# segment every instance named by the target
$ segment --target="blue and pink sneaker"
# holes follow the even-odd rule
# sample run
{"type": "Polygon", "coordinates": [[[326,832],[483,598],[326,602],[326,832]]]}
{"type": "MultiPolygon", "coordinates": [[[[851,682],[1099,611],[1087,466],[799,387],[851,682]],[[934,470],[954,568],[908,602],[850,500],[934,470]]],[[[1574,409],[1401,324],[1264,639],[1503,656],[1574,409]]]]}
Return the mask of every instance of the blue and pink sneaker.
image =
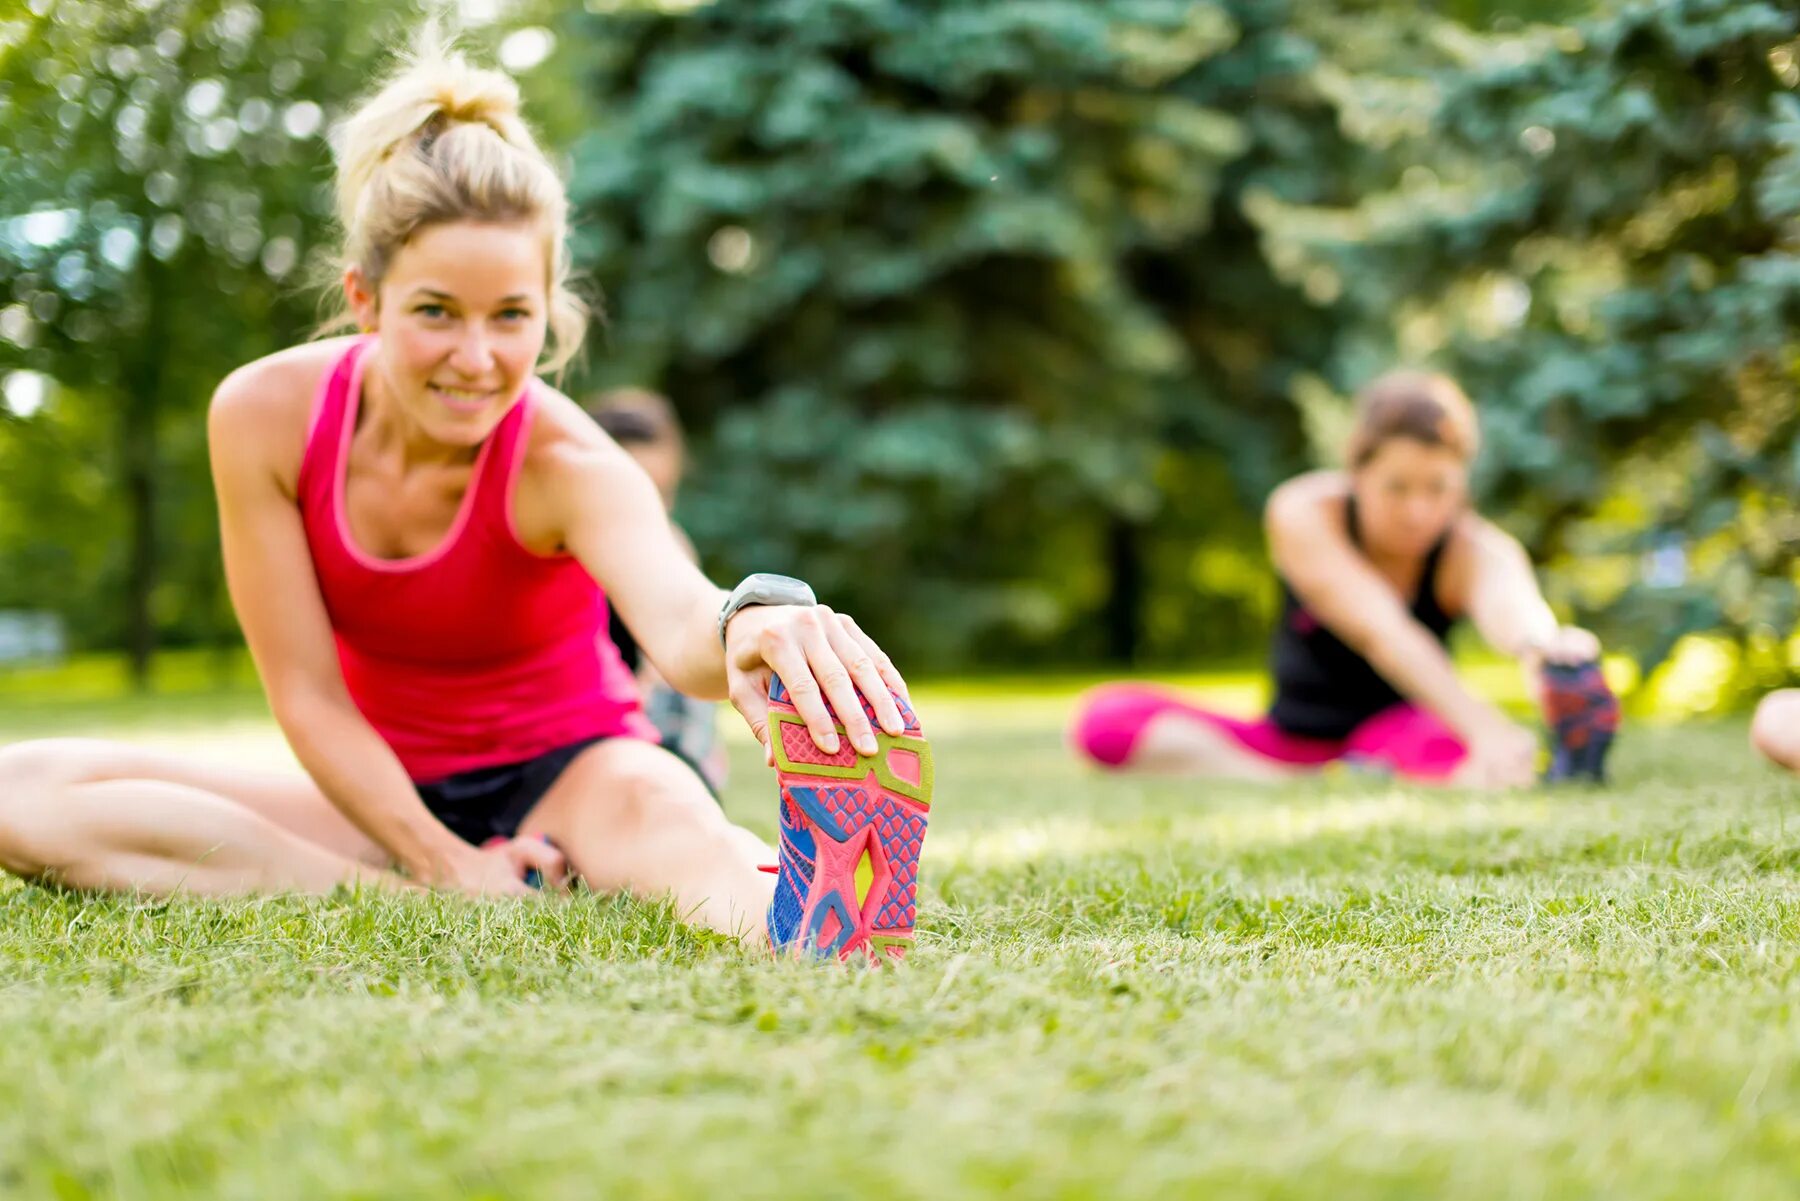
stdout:
{"type": "Polygon", "coordinates": [[[904,958],[914,939],[918,864],[928,819],[933,782],[933,760],[914,711],[897,693],[893,697],[906,726],[898,737],[882,732],[866,699],[862,702],[880,747],[873,757],[858,756],[839,720],[840,752],[828,755],[817,747],[778,677],[770,685],[769,732],[780,784],[780,843],[775,894],[766,917],[771,943],[777,954],[864,961],[881,966],[904,958]]]}
{"type": "Polygon", "coordinates": [[[1605,783],[1605,761],[1620,724],[1620,704],[1606,682],[1598,663],[1591,662],[1575,666],[1547,664],[1541,669],[1543,709],[1552,740],[1551,759],[1543,779],[1551,783],[1587,778],[1597,783],[1605,783]]]}

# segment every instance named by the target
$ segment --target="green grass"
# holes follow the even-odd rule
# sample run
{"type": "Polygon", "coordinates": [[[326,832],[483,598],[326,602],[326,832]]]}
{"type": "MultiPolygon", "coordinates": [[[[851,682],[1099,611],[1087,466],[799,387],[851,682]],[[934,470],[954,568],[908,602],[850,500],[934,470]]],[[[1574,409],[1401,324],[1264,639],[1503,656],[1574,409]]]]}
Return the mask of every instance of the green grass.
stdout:
{"type": "MultiPolygon", "coordinates": [[[[661,908],[598,898],[512,905],[429,899],[275,899],[236,904],[95,900],[0,884],[0,1194],[9,1197],[962,1197],[1767,1197],[1789,1193],[1800,1170],[1799,786],[1750,761],[1740,725],[1634,731],[1621,748],[1616,788],[1480,798],[1337,780],[1276,789],[1098,778],[1062,754],[1057,724],[1067,693],[943,687],[921,691],[941,764],[918,952],[902,973],[850,973],[765,961],[675,925],[661,908]]],[[[55,716],[208,753],[268,759],[281,749],[251,700],[95,701],[55,716]]],[[[741,744],[729,809],[766,834],[773,828],[769,790],[741,744]]],[[[43,728],[43,706],[0,697],[0,741],[43,728]]]]}

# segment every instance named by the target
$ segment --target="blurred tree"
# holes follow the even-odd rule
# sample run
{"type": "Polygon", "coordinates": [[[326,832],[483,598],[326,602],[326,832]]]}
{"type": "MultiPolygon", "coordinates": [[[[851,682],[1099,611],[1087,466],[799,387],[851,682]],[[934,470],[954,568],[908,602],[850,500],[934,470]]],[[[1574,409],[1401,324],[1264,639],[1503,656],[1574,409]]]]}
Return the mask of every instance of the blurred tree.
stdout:
{"type": "MultiPolygon", "coordinates": [[[[0,17],[0,260],[0,594],[0,606],[55,610],[81,647],[128,647],[140,682],[156,641],[235,643],[236,629],[223,588],[204,442],[204,406],[214,384],[234,366],[308,336],[321,313],[312,283],[331,276],[329,129],[345,108],[363,94],[422,19],[423,7],[408,0],[322,9],[293,1],[145,0],[126,6],[77,0],[35,0],[0,17]]],[[[586,123],[585,98],[537,67],[552,42],[545,29],[496,20],[498,5],[437,3],[476,56],[522,73],[530,116],[555,147],[586,123]]]]}
{"type": "Polygon", "coordinates": [[[0,370],[14,390],[38,391],[40,380],[54,381],[46,405],[28,423],[10,409],[0,430],[6,485],[0,496],[0,603],[61,609],[81,645],[126,645],[141,681],[158,634],[189,640],[229,637],[233,628],[221,581],[204,442],[204,406],[216,381],[242,361],[303,338],[316,319],[316,303],[301,285],[310,258],[324,250],[330,172],[324,136],[335,104],[365,88],[392,11],[341,5],[323,22],[317,5],[281,0],[258,4],[179,0],[124,5],[73,0],[37,0],[0,25],[0,176],[8,181],[0,215],[0,370]]]}
{"type": "MultiPolygon", "coordinates": [[[[912,662],[1168,661],[1253,652],[1271,597],[1256,511],[1270,485],[1333,450],[1346,391],[1398,358],[1444,362],[1482,399],[1491,443],[1484,494],[1534,546],[1584,553],[1565,595],[1611,612],[1651,657],[1680,629],[1723,622],[1745,633],[1788,628],[1793,601],[1786,574],[1795,534],[1791,226],[1800,206],[1793,11],[1776,3],[1687,0],[1306,4],[1293,0],[772,1],[748,6],[673,0],[462,0],[474,49],[517,73],[549,145],[568,148],[580,260],[610,293],[611,322],[576,389],[629,380],[665,387],[696,426],[703,461],[683,514],[718,574],[778,567],[805,573],[912,662]],[[1620,531],[1646,528],[1656,587],[1646,587],[1620,531]]],[[[299,283],[328,244],[328,129],[417,12],[409,5],[37,0],[0,21],[0,479],[0,604],[59,608],[84,644],[132,646],[231,637],[204,463],[202,407],[227,369],[307,333],[317,310],[299,283]]]]}
{"type": "MultiPolygon", "coordinates": [[[[1795,317],[1800,317],[1800,264],[1794,232],[1800,212],[1800,17],[1791,5],[1730,0],[1639,0],[1575,25],[1520,27],[1480,36],[1446,23],[1435,31],[1441,65],[1427,105],[1406,112],[1411,134],[1393,141],[1388,181],[1353,206],[1303,208],[1260,196],[1254,208],[1277,257],[1297,277],[1323,273],[1345,292],[1346,331],[1328,374],[1347,388],[1393,357],[1434,358],[1459,376],[1482,403],[1488,442],[1486,489],[1531,543],[1581,556],[1564,560],[1563,593],[1653,663],[1685,632],[1722,627],[1763,652],[1749,671],[1790,671],[1779,648],[1795,624],[1794,552],[1800,548],[1800,425],[1796,421],[1795,317]]],[[[1365,103],[1376,95],[1367,78],[1351,82],[1365,103]]]]}
{"type": "Polygon", "coordinates": [[[1328,351],[1331,324],[1267,264],[1238,200],[1257,181],[1305,201],[1344,199],[1346,144],[1331,101],[1309,79],[1323,56],[1286,3],[1128,0],[919,5],[892,0],[786,0],[753,6],[596,5],[563,23],[566,43],[580,46],[596,123],[574,146],[574,193],[585,217],[582,255],[613,294],[613,330],[596,378],[660,383],[712,437],[688,512],[689,525],[722,572],[765,566],[804,570],[828,596],[867,617],[890,645],[940,661],[1120,658],[1235,651],[1257,623],[1255,573],[1217,571],[1219,552],[1261,558],[1251,502],[1300,462],[1305,441],[1287,393],[1290,376],[1328,351]],[[1201,593],[1228,575],[1234,589],[1201,593]]]}

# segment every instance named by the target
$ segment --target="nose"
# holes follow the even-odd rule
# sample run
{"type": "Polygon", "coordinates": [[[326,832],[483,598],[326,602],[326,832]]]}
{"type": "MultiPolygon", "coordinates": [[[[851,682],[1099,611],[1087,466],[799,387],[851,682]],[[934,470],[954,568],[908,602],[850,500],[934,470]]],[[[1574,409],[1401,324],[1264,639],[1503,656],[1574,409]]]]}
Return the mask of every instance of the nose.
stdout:
{"type": "Polygon", "coordinates": [[[463,377],[472,380],[484,379],[490,374],[494,361],[493,352],[480,322],[467,322],[453,347],[449,361],[451,368],[463,377]]]}
{"type": "Polygon", "coordinates": [[[1441,504],[1432,504],[1422,509],[1419,518],[1420,523],[1434,538],[1443,534],[1450,526],[1450,515],[1441,504]]]}

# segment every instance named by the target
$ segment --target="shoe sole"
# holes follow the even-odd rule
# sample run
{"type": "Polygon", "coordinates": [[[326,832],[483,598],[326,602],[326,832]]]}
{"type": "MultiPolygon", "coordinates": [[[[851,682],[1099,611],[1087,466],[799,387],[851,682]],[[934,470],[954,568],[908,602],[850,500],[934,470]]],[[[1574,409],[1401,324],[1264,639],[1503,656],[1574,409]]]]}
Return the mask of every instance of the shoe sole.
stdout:
{"type": "Polygon", "coordinates": [[[818,748],[778,678],[771,683],[769,730],[783,803],[790,819],[811,835],[813,868],[810,885],[801,878],[796,848],[784,841],[776,886],[799,897],[802,912],[788,944],[777,952],[885,964],[902,961],[914,942],[918,864],[928,822],[934,779],[932,752],[908,703],[894,695],[907,729],[898,737],[881,731],[866,700],[861,701],[879,744],[875,756],[859,756],[836,721],[841,750],[831,755],[818,748]]]}
{"type": "Polygon", "coordinates": [[[1548,667],[1545,672],[1543,705],[1553,742],[1551,761],[1543,779],[1548,783],[1584,779],[1605,784],[1605,762],[1615,739],[1620,719],[1620,705],[1596,669],[1590,666],[1577,668],[1548,667]]]}

